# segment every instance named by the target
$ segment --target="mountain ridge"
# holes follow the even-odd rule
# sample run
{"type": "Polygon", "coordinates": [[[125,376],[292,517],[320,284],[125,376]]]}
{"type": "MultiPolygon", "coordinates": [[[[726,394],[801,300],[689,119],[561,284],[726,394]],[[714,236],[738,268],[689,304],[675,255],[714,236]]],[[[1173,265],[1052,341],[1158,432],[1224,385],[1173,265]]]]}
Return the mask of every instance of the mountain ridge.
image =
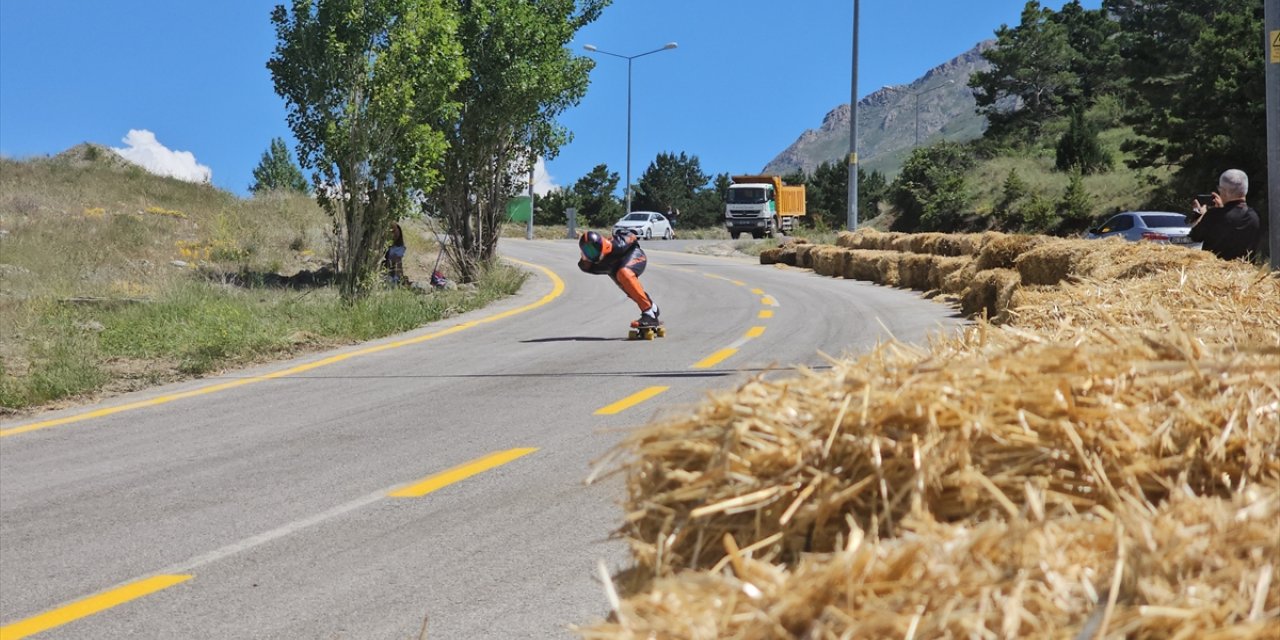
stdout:
{"type": "MultiPolygon", "coordinates": [[[[985,130],[985,118],[975,112],[976,104],[967,80],[972,73],[989,69],[991,65],[981,54],[995,44],[995,40],[985,40],[963,53],[929,70],[909,84],[884,86],[858,101],[859,133],[858,151],[860,163],[867,171],[878,170],[890,175],[896,174],[905,158],[916,144],[916,112],[918,99],[919,119],[919,144],[924,145],[941,140],[961,141],[976,138],[985,130]]],[[[763,169],[764,173],[785,174],[800,170],[810,173],[822,162],[841,161],[848,152],[850,105],[846,102],[829,111],[818,128],[805,130],[797,140],[771,160],[763,169]]]]}

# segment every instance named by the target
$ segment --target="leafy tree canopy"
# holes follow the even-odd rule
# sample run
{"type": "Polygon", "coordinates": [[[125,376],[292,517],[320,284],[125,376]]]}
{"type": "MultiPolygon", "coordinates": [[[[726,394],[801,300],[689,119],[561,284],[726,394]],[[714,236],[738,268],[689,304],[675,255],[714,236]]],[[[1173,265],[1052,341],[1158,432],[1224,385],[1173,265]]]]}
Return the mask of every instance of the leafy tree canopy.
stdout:
{"type": "Polygon", "coordinates": [[[966,183],[965,174],[973,165],[972,157],[962,145],[944,142],[932,146],[914,149],[890,189],[893,203],[901,215],[894,226],[896,230],[914,230],[918,229],[948,231],[952,230],[960,218],[971,197],[966,183]]]}
{"type": "Polygon", "coordinates": [[[449,94],[463,77],[462,51],[454,35],[455,19],[444,0],[294,0],[290,6],[276,5],[271,16],[278,44],[268,64],[277,93],[286,100],[289,124],[298,142],[301,165],[313,169],[317,200],[334,219],[339,233],[337,261],[343,297],[354,298],[365,293],[392,221],[408,210],[415,196],[432,189],[439,180],[438,164],[447,143],[439,124],[442,113],[452,118],[459,104],[449,94]]]}
{"type": "Polygon", "coordinates": [[[470,280],[494,257],[508,199],[521,189],[530,164],[537,157],[552,158],[569,138],[569,132],[555,121],[559,114],[582,99],[587,87],[592,60],[572,54],[567,46],[581,28],[594,21],[608,0],[452,0],[458,21],[457,37],[460,42],[467,76],[450,94],[451,101],[465,105],[458,116],[443,110],[426,121],[445,133],[448,148],[440,165],[444,186],[429,196],[431,206],[442,213],[446,228],[454,240],[445,250],[460,279],[470,280]]]}

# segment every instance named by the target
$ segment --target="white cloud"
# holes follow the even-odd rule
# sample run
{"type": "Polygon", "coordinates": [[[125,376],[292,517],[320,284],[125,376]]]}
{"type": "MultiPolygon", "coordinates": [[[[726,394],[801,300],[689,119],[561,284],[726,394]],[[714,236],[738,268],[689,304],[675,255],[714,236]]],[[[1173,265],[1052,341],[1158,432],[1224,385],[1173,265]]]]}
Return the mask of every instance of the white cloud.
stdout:
{"type": "Polygon", "coordinates": [[[112,150],[127,160],[142,167],[148,171],[157,175],[171,177],[190,182],[211,183],[211,169],[207,166],[199,164],[196,160],[194,154],[188,151],[174,151],[159,143],[154,133],[147,130],[130,130],[122,141],[128,146],[124,148],[112,148],[112,150]]]}
{"type": "MultiPolygon", "coordinates": [[[[560,184],[556,184],[556,178],[552,178],[552,174],[547,173],[547,162],[539,157],[538,162],[534,164],[534,191],[535,195],[542,196],[548,195],[552,189],[558,189],[560,184]]],[[[525,195],[529,195],[529,174],[525,173],[521,178],[516,178],[517,184],[521,184],[520,194],[525,195]]]]}
{"type": "Polygon", "coordinates": [[[555,184],[554,179],[547,171],[544,159],[539,157],[536,162],[534,172],[534,191],[537,196],[543,196],[560,186],[555,184]]]}

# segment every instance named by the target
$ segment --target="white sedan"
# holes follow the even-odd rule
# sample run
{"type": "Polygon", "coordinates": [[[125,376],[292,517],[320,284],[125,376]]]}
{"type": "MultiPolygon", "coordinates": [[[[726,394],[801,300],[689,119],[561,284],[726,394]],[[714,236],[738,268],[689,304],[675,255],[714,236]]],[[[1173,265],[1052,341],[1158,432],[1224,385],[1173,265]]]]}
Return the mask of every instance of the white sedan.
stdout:
{"type": "Polygon", "coordinates": [[[628,214],[616,222],[613,228],[614,233],[625,230],[635,232],[639,237],[648,240],[658,237],[665,239],[673,239],[675,235],[670,223],[663,214],[655,212],[636,211],[628,214]]]}

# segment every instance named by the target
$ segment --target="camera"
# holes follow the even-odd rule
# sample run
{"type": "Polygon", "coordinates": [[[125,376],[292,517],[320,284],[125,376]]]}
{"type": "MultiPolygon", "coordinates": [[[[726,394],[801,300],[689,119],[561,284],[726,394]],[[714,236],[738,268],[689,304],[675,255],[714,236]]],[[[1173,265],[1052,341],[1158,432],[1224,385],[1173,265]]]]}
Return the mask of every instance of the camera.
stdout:
{"type": "Polygon", "coordinates": [[[1214,193],[1209,193],[1205,194],[1196,194],[1194,197],[1200,204],[1212,207],[1214,203],[1214,193]]]}

